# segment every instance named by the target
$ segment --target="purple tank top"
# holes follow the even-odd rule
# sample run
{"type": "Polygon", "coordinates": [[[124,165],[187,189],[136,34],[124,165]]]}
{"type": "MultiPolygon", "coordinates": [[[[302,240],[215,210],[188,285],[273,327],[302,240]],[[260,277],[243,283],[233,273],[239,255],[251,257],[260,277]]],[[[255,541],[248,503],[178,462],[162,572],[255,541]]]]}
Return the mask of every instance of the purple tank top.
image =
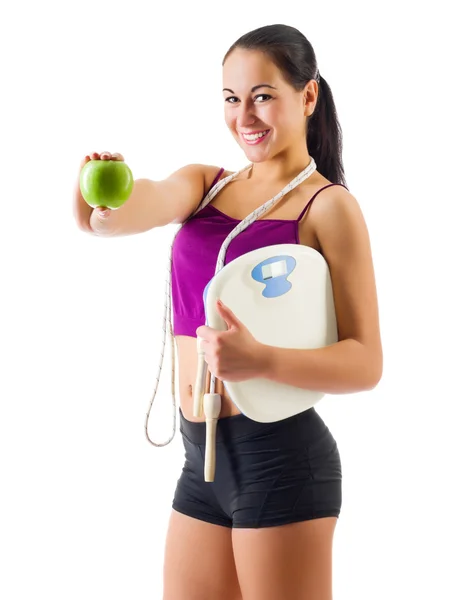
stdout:
{"type": "MultiPolygon", "coordinates": [[[[182,226],[175,239],[172,252],[172,266],[171,270],[172,282],[173,324],[174,335],[182,335],[196,337],[196,329],[205,323],[205,315],[203,299],[204,288],[214,275],[220,248],[228,235],[240,221],[222,213],[210,203],[182,226]]],[[[298,224],[319,192],[333,185],[344,185],[342,184],[329,184],[315,193],[296,220],[269,219],[256,220],[236,237],[231,242],[227,249],[225,260],[225,264],[244,254],[256,249],[276,244],[290,243],[300,244],[298,224]]],[[[211,186],[212,189],[224,171],[222,167],[211,186]]]]}

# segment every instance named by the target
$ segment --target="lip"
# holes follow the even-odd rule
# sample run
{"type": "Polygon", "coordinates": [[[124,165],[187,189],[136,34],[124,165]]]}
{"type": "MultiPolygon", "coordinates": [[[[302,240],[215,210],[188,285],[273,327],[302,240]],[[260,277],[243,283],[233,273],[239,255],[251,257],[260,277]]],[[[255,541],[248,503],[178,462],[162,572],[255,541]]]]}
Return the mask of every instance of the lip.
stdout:
{"type": "Polygon", "coordinates": [[[243,132],[240,132],[240,135],[243,141],[248,145],[256,145],[261,143],[268,138],[268,137],[271,133],[271,130],[259,130],[261,131],[257,131],[250,133],[246,133],[246,135],[249,135],[266,132],[268,133],[262,137],[257,139],[257,140],[250,141],[245,138],[243,132]]]}
{"type": "Polygon", "coordinates": [[[239,132],[243,135],[250,135],[260,133],[262,133],[270,130],[256,130],[255,131],[251,131],[247,132],[245,131],[241,131],[239,132]]]}

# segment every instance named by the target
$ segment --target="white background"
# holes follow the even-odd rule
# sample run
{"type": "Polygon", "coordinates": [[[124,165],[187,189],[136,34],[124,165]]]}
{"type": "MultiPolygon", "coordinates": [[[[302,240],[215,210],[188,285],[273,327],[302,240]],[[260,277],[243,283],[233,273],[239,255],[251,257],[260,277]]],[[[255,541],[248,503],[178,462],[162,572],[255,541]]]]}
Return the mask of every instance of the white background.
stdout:
{"type": "MultiPolygon", "coordinates": [[[[162,179],[185,163],[201,162],[236,170],[248,163],[223,121],[221,61],[228,48],[241,34],[263,25],[281,22],[298,27],[314,45],[320,70],[333,92],[344,136],[343,157],[349,190],[359,200],[369,228],[377,280],[385,363],[383,379],[371,393],[325,397],[318,409],[338,442],[343,463],[343,506],[334,541],[334,600],[472,599],[473,518],[472,465],[472,359],[473,355],[472,282],[472,135],[471,28],[459,2],[301,2],[279,6],[266,2],[174,3],[109,1],[72,3],[45,0],[1,4],[0,17],[1,330],[0,423],[0,597],[10,600],[44,597],[55,599],[157,599],[161,597],[163,550],[172,497],[184,458],[179,432],[171,445],[158,449],[145,441],[144,420],[155,382],[160,347],[165,267],[172,227],[124,238],[98,239],[78,231],[72,216],[72,189],[82,156],[94,150],[121,151],[136,178],[162,179]]],[[[159,442],[171,434],[169,365],[166,361],[150,423],[151,437],[159,442]]]]}

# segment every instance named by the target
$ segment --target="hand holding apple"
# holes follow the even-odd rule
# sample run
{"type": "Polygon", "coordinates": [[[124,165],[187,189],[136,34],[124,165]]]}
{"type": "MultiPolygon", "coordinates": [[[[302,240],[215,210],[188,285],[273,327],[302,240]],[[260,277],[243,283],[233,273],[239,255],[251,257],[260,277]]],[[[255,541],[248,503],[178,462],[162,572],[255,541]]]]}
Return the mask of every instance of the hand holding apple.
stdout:
{"type": "Polygon", "coordinates": [[[125,164],[123,156],[118,153],[112,154],[104,152],[100,155],[93,153],[88,156],[80,171],[79,183],[81,195],[86,203],[93,208],[103,207],[113,210],[117,209],[127,201],[131,194],[134,182],[132,173],[129,167],[125,164]]]}

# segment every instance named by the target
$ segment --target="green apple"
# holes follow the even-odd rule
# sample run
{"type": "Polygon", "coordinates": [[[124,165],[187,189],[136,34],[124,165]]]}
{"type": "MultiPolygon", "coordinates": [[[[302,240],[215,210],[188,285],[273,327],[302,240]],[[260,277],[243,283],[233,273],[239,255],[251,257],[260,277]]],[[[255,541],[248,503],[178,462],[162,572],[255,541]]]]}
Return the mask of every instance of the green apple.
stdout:
{"type": "Polygon", "coordinates": [[[130,169],[123,161],[109,160],[90,160],[83,167],[80,174],[80,189],[83,197],[87,204],[93,208],[101,206],[106,207],[113,210],[118,208],[126,202],[130,196],[133,188],[134,182],[132,173],[130,169]]]}

